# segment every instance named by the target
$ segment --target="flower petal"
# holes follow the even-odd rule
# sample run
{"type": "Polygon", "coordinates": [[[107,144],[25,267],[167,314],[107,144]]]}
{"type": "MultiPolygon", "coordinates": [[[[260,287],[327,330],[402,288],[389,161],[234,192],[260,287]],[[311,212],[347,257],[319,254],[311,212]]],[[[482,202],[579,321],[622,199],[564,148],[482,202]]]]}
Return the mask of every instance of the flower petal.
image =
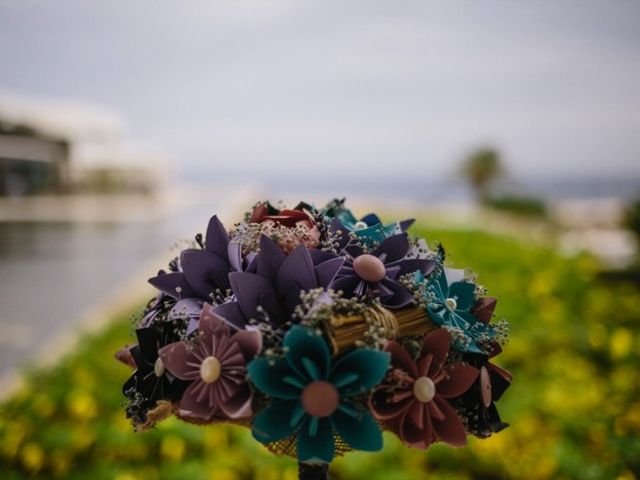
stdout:
{"type": "Polygon", "coordinates": [[[375,388],[369,398],[369,406],[375,418],[379,420],[386,421],[401,415],[408,409],[415,400],[412,391],[407,391],[408,395],[403,396],[394,402],[393,393],[388,385],[382,385],[379,387],[375,388]]]}
{"type": "Polygon", "coordinates": [[[472,315],[479,320],[485,323],[490,323],[493,316],[493,313],[496,307],[497,301],[496,297],[481,297],[473,307],[471,311],[472,315]]]}
{"type": "Polygon", "coordinates": [[[262,347],[262,334],[258,331],[241,330],[235,333],[231,338],[231,342],[234,342],[238,344],[246,362],[252,360],[260,351],[262,347]]]}
{"type": "Polygon", "coordinates": [[[217,411],[219,406],[217,400],[217,396],[211,392],[205,392],[200,400],[202,389],[206,389],[213,388],[209,385],[205,384],[201,381],[194,381],[187,389],[184,393],[178,405],[180,415],[186,417],[192,417],[205,420],[210,420],[217,411]]]}
{"type": "Polygon", "coordinates": [[[313,263],[309,252],[305,246],[300,245],[291,252],[282,263],[281,267],[277,275],[276,285],[278,292],[284,296],[288,308],[292,310],[301,302],[300,295],[301,290],[307,291],[317,287],[318,285],[313,263]]]}
{"type": "Polygon", "coordinates": [[[163,363],[168,371],[176,377],[182,380],[192,381],[199,378],[199,367],[200,363],[192,351],[192,347],[188,342],[180,341],[168,345],[160,349],[159,353],[163,363]]]}
{"type": "Polygon", "coordinates": [[[414,378],[418,376],[416,365],[409,353],[399,344],[393,340],[385,342],[384,350],[391,354],[391,363],[394,368],[399,368],[414,378]]]}
{"type": "Polygon", "coordinates": [[[394,281],[386,279],[381,282],[381,286],[392,292],[391,296],[385,298],[381,298],[382,305],[393,309],[398,309],[407,306],[413,302],[413,295],[406,287],[394,281]]]}
{"type": "Polygon", "coordinates": [[[235,329],[244,329],[246,326],[247,320],[240,307],[238,302],[233,301],[224,304],[218,305],[213,308],[213,312],[215,315],[235,329]]]}
{"type": "Polygon", "coordinates": [[[297,325],[294,325],[285,336],[283,342],[285,349],[285,358],[288,364],[302,377],[310,381],[327,378],[329,371],[330,359],[331,357],[327,343],[315,330],[297,325]],[[318,373],[311,370],[314,366],[318,373]]]}
{"type": "Polygon", "coordinates": [[[254,417],[252,424],[252,433],[254,438],[263,444],[267,444],[281,440],[292,434],[299,425],[291,422],[292,412],[296,411],[296,407],[299,402],[298,400],[281,400],[271,402],[254,417]]]}
{"type": "Polygon", "coordinates": [[[231,397],[220,403],[220,410],[228,417],[233,419],[250,417],[252,414],[252,392],[247,383],[241,385],[237,392],[231,397]]]}
{"type": "Polygon", "coordinates": [[[391,357],[389,353],[378,350],[366,348],[359,348],[342,355],[334,364],[329,379],[330,382],[339,375],[343,375],[345,372],[356,374],[352,381],[340,387],[339,390],[341,397],[349,397],[358,394],[364,393],[372,388],[379,383],[384,377],[389,366],[391,357]]]}
{"type": "Polygon", "coordinates": [[[315,267],[315,271],[317,279],[317,285],[326,288],[332,282],[338,273],[341,267],[344,265],[345,259],[341,257],[333,258],[319,264],[315,267]]]}
{"type": "Polygon", "coordinates": [[[450,334],[446,329],[440,328],[430,332],[424,337],[419,368],[422,364],[425,357],[430,354],[433,356],[429,366],[428,371],[423,371],[420,367],[418,372],[420,376],[431,376],[441,370],[448,355],[450,343],[450,334]]]}
{"type": "Polygon", "coordinates": [[[469,310],[475,302],[475,293],[476,287],[474,284],[467,282],[454,282],[449,287],[449,297],[455,297],[457,305],[457,310],[469,310]]]}
{"type": "Polygon", "coordinates": [[[478,377],[480,371],[475,367],[458,363],[446,365],[443,369],[447,375],[443,380],[436,384],[436,389],[437,393],[445,398],[454,398],[460,396],[468,390],[478,377]]]}
{"type": "Polygon", "coordinates": [[[443,398],[436,394],[434,401],[439,409],[445,415],[442,420],[432,417],[433,428],[440,439],[451,446],[461,446],[466,445],[466,434],[463,423],[458,416],[456,410],[443,398]]]}
{"type": "Polygon", "coordinates": [[[156,276],[149,279],[148,282],[155,288],[173,298],[179,300],[185,298],[199,297],[186,280],[184,273],[180,272],[173,272],[171,273],[161,273],[156,276]]]}
{"type": "MultiPolygon", "coordinates": [[[[259,390],[268,395],[273,397],[285,399],[296,399],[301,397],[301,388],[285,381],[286,377],[291,377],[295,378],[299,375],[291,368],[287,362],[281,359],[270,359],[263,357],[259,357],[250,362],[247,367],[249,377],[252,382],[259,390]]],[[[305,385],[307,383],[301,382],[305,385]]]]}
{"type": "Polygon", "coordinates": [[[241,310],[247,320],[262,318],[263,315],[258,312],[259,305],[267,313],[272,321],[282,320],[282,315],[280,307],[277,302],[277,294],[270,282],[260,275],[243,272],[234,272],[229,274],[232,289],[236,296],[241,310]]]}
{"type": "Polygon", "coordinates": [[[386,254],[385,265],[400,260],[405,257],[410,247],[408,239],[408,235],[407,232],[391,236],[385,239],[379,247],[374,251],[373,255],[379,258],[381,254],[386,254]]]}
{"type": "Polygon", "coordinates": [[[333,426],[342,439],[351,447],[358,450],[369,451],[377,451],[381,449],[383,445],[382,433],[380,427],[369,412],[361,409],[359,411],[353,404],[346,404],[347,409],[337,409],[331,417],[331,422],[333,426]]]}
{"type": "Polygon", "coordinates": [[[211,300],[212,293],[217,289],[225,290],[229,288],[228,274],[230,270],[230,266],[227,260],[206,250],[188,249],[181,252],[180,259],[182,268],[187,281],[200,298],[211,300]]]}
{"type": "Polygon", "coordinates": [[[205,245],[206,250],[217,255],[222,258],[227,258],[227,249],[229,242],[229,236],[222,222],[218,219],[217,215],[214,215],[209,222],[206,234],[205,245]]]}
{"type": "Polygon", "coordinates": [[[320,461],[329,463],[333,460],[335,450],[333,430],[330,420],[327,418],[320,418],[317,420],[317,428],[310,428],[312,420],[308,415],[303,422],[298,432],[297,449],[297,453],[298,461],[320,461]]]}
{"type": "MultiPolygon", "coordinates": [[[[136,334],[138,342],[139,350],[142,361],[150,365],[154,364],[158,356],[159,341],[161,340],[160,333],[155,327],[146,327],[142,328],[136,329],[136,334]]],[[[138,367],[142,366],[139,363],[138,367]]]]}
{"type": "Polygon", "coordinates": [[[277,274],[286,256],[284,252],[280,246],[266,235],[262,235],[260,239],[260,252],[257,257],[256,263],[257,269],[257,274],[267,279],[272,283],[275,283],[277,274]]]}
{"type": "Polygon", "coordinates": [[[203,307],[199,322],[199,334],[201,338],[208,339],[212,337],[228,336],[230,332],[229,325],[220,318],[216,313],[213,306],[209,304],[205,304],[203,307]]]}

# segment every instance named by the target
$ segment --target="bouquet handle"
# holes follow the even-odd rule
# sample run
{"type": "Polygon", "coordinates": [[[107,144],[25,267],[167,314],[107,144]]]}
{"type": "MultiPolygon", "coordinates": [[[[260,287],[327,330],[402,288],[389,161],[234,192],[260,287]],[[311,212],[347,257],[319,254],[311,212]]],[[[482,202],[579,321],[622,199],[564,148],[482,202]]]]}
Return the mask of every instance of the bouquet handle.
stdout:
{"type": "Polygon", "coordinates": [[[327,480],[328,478],[329,464],[323,463],[315,463],[299,462],[298,465],[299,476],[299,480],[327,480]]]}

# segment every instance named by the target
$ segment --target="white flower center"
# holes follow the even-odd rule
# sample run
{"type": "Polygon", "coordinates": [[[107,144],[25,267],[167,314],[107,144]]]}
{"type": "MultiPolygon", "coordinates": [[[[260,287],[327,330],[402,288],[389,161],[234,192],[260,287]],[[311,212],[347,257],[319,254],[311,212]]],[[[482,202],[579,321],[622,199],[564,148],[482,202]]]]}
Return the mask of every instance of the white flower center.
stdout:
{"type": "Polygon", "coordinates": [[[456,310],[457,308],[457,303],[455,299],[453,298],[448,298],[445,300],[445,304],[448,309],[452,311],[456,310]]]}
{"type": "Polygon", "coordinates": [[[208,384],[212,384],[219,379],[221,372],[221,365],[219,360],[216,357],[210,356],[205,358],[201,364],[200,371],[200,375],[203,381],[208,384]]]}
{"type": "Polygon", "coordinates": [[[364,221],[357,221],[354,226],[354,229],[357,230],[363,230],[369,227],[368,226],[364,221]]]}
{"type": "Polygon", "coordinates": [[[165,366],[161,358],[159,357],[158,357],[155,362],[154,367],[154,373],[157,377],[161,377],[165,372],[165,366]]]}
{"type": "Polygon", "coordinates": [[[424,376],[417,379],[414,384],[413,392],[415,397],[419,402],[424,403],[431,401],[434,397],[436,393],[436,389],[435,385],[431,379],[424,376]]]}

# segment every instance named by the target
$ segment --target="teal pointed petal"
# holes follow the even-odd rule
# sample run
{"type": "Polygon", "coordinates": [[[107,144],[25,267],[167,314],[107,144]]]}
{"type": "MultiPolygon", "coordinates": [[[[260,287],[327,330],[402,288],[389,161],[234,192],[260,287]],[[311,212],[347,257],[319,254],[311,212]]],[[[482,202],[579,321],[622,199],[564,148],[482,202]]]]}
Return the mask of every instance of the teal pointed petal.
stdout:
{"type": "Polygon", "coordinates": [[[279,401],[275,401],[269,404],[254,417],[252,425],[252,433],[255,439],[264,444],[271,443],[285,438],[292,434],[298,426],[299,423],[292,422],[292,413],[298,410],[299,401],[293,400],[283,400],[279,401]]]}
{"type": "Polygon", "coordinates": [[[330,376],[329,381],[338,387],[341,397],[347,397],[363,393],[369,390],[379,383],[385,375],[390,362],[390,355],[383,351],[365,348],[360,348],[347,353],[338,359],[335,363],[330,376]],[[352,380],[347,382],[350,377],[352,380]]]}
{"type": "Polygon", "coordinates": [[[294,325],[285,336],[283,342],[285,349],[285,358],[289,365],[301,376],[307,379],[307,382],[319,379],[323,379],[327,377],[330,363],[330,354],[328,346],[325,340],[315,330],[297,325],[294,325]],[[314,364],[316,370],[310,370],[305,364],[314,364]]]}
{"type": "Polygon", "coordinates": [[[247,367],[249,377],[254,386],[267,395],[278,398],[287,399],[295,399],[300,398],[302,389],[297,385],[301,384],[306,385],[303,378],[298,382],[295,381],[299,375],[289,366],[287,362],[281,359],[270,359],[263,357],[259,357],[250,362],[247,367]]]}
{"type": "Polygon", "coordinates": [[[445,272],[443,267],[438,275],[432,283],[434,292],[437,298],[443,301],[449,297],[449,288],[445,272]]]}
{"type": "Polygon", "coordinates": [[[453,282],[449,288],[449,297],[456,299],[457,306],[457,310],[463,310],[468,311],[472,307],[475,302],[475,291],[476,287],[474,284],[467,282],[453,282]]]}
{"type": "Polygon", "coordinates": [[[298,431],[297,450],[298,461],[320,461],[330,463],[333,459],[335,451],[333,428],[329,418],[319,418],[317,425],[313,430],[315,434],[311,435],[311,417],[307,416],[307,418],[303,423],[298,431]]]}
{"type": "Polygon", "coordinates": [[[358,450],[371,451],[377,451],[381,449],[383,445],[382,433],[380,427],[369,412],[365,410],[356,410],[355,406],[350,405],[345,408],[349,413],[345,413],[340,407],[330,418],[335,429],[344,441],[351,447],[358,450]]]}

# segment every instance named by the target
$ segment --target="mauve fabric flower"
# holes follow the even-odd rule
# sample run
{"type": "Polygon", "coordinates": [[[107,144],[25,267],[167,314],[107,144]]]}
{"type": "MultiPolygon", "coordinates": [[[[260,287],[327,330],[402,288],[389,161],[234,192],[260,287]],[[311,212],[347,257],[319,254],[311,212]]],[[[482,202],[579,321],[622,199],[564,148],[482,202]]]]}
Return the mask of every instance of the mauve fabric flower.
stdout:
{"type": "Polygon", "coordinates": [[[384,349],[391,354],[392,368],[380,385],[373,391],[369,401],[374,417],[380,421],[406,444],[416,448],[427,449],[430,444],[439,439],[453,446],[460,446],[466,444],[466,434],[464,426],[457,413],[448,400],[461,396],[468,390],[479,375],[479,369],[460,363],[445,364],[449,353],[450,335],[446,329],[438,329],[429,333],[424,337],[422,349],[418,360],[414,361],[406,350],[394,341],[387,342],[384,349]]]}
{"type": "Polygon", "coordinates": [[[246,365],[260,351],[262,344],[261,334],[257,331],[241,331],[232,333],[227,325],[217,317],[210,304],[205,304],[199,323],[197,342],[182,341],[171,344],[161,349],[160,357],[166,369],[178,378],[190,384],[179,401],[179,415],[185,418],[205,421],[209,421],[215,416],[222,416],[234,419],[252,416],[252,393],[246,378],[246,365]]]}
{"type": "Polygon", "coordinates": [[[216,290],[225,291],[230,288],[228,273],[234,271],[242,271],[251,268],[251,257],[243,258],[241,245],[236,242],[230,242],[229,235],[217,216],[212,216],[208,226],[203,249],[187,249],[182,251],[180,255],[180,266],[182,271],[167,273],[163,271],[149,281],[155,288],[178,300],[190,298],[195,298],[209,302],[213,301],[216,290]]]}
{"type": "Polygon", "coordinates": [[[266,320],[277,328],[292,319],[292,314],[301,301],[300,292],[318,288],[326,289],[344,263],[344,259],[328,252],[307,248],[301,244],[287,256],[278,244],[266,236],[262,236],[260,242],[260,252],[256,259],[256,273],[234,272],[229,275],[232,290],[235,296],[235,301],[217,306],[214,310],[217,315],[235,328],[243,329],[253,320],[266,320]]]}
{"type": "Polygon", "coordinates": [[[347,259],[330,287],[334,289],[343,291],[345,297],[355,297],[359,298],[368,297],[379,298],[383,306],[396,309],[404,307],[412,303],[413,295],[407,288],[398,282],[399,276],[416,272],[427,276],[435,266],[436,262],[428,259],[412,258],[405,258],[410,247],[407,234],[403,233],[389,237],[383,241],[381,245],[370,253],[365,253],[361,245],[353,245],[346,247],[351,257],[347,259]]]}

